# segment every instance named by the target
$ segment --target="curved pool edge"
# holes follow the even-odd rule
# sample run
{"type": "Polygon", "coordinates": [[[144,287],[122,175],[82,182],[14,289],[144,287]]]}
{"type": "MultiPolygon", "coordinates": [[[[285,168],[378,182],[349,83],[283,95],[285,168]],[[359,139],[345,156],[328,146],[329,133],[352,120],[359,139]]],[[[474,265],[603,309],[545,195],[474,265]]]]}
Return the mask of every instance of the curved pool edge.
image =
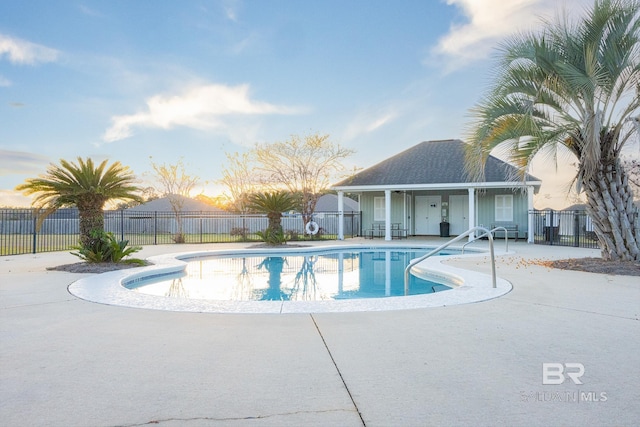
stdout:
{"type": "Polygon", "coordinates": [[[304,253],[315,253],[338,249],[343,250],[390,249],[407,248],[432,249],[433,245],[377,245],[355,244],[349,245],[316,246],[270,249],[261,248],[227,249],[174,253],[149,257],[153,265],[104,273],[79,279],[68,286],[69,293],[83,300],[102,304],[126,307],[171,311],[214,313],[263,313],[267,314],[348,312],[404,310],[466,304],[490,300],[505,295],[513,289],[511,283],[498,277],[496,289],[492,287],[490,275],[447,265],[442,261],[463,257],[487,256],[487,251],[432,257],[419,263],[413,267],[414,274],[453,286],[453,289],[430,294],[381,298],[317,301],[231,301],[193,300],[146,295],[129,290],[123,284],[145,277],[167,275],[185,270],[186,260],[214,256],[262,254],[266,251],[279,254],[304,253]]]}

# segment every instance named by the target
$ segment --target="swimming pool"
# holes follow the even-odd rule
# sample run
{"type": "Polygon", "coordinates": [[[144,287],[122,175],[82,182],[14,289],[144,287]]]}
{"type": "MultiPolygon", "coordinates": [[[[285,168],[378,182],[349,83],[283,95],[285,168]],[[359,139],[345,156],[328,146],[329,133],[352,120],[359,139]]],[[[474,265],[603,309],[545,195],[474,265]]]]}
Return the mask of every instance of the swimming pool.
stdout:
{"type": "Polygon", "coordinates": [[[165,277],[137,280],[124,283],[125,287],[136,292],[163,297],[231,301],[319,301],[345,299],[378,298],[432,293],[452,289],[447,285],[411,275],[408,288],[404,284],[404,270],[411,260],[427,254],[426,249],[377,249],[355,250],[351,249],[322,251],[312,254],[275,253],[271,251],[250,256],[220,256],[189,260],[183,272],[165,277]]]}
{"type": "MultiPolygon", "coordinates": [[[[487,253],[481,250],[474,252],[467,250],[464,255],[434,256],[412,267],[412,273],[417,276],[450,286],[451,290],[426,294],[377,298],[355,298],[314,301],[297,300],[231,301],[177,298],[146,294],[130,290],[125,285],[186,273],[187,262],[199,259],[234,256],[241,258],[265,253],[265,249],[234,247],[223,249],[164,254],[147,258],[154,264],[149,266],[116,271],[84,277],[70,284],[67,290],[77,298],[97,303],[125,307],[172,311],[212,313],[269,313],[276,314],[402,310],[457,305],[489,300],[504,295],[513,289],[508,281],[498,278],[497,287],[493,289],[490,275],[443,264],[443,260],[458,257],[483,257],[487,253]]],[[[373,250],[380,251],[417,248],[428,252],[435,247],[427,245],[415,245],[408,247],[395,243],[372,245],[352,244],[346,243],[278,250],[279,254],[312,256],[328,250],[373,250]]]]}

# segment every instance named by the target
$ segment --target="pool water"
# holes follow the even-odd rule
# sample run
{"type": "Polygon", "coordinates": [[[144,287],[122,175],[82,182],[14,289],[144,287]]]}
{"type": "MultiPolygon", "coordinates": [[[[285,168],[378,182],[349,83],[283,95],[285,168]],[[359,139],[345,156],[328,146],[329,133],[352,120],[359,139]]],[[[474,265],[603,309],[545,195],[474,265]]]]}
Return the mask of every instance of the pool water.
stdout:
{"type": "MultiPolygon", "coordinates": [[[[226,301],[315,301],[345,299],[380,298],[405,295],[404,270],[411,260],[426,254],[427,250],[411,249],[377,249],[364,251],[344,250],[335,250],[305,254],[296,254],[271,252],[243,257],[236,255],[229,257],[220,256],[189,260],[184,273],[125,283],[127,288],[139,293],[175,298],[226,301]]],[[[407,295],[427,294],[451,289],[445,285],[421,279],[411,275],[407,295]]]]}

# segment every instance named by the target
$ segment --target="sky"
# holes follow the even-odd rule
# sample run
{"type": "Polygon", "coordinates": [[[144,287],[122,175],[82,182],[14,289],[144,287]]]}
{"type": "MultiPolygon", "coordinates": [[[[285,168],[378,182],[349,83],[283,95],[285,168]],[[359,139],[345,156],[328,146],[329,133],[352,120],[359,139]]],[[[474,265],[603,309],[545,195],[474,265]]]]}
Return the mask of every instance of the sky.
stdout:
{"type": "MultiPolygon", "coordinates": [[[[0,206],[29,206],[30,200],[14,191],[15,186],[46,171],[48,164],[81,157],[122,162],[144,181],[152,176],[151,162],[173,164],[182,158],[189,174],[201,177],[197,191],[213,197],[224,190],[218,184],[227,153],[244,152],[255,144],[287,140],[292,135],[329,134],[333,142],[356,151],[345,162],[348,168],[366,168],[423,141],[463,138],[470,110],[487,88],[498,43],[518,31],[537,27],[541,17],[552,17],[560,6],[578,15],[591,0],[399,0],[252,0],[112,0],[0,1],[0,206]]],[[[544,182],[535,206],[560,208],[574,202],[566,197],[568,184],[574,174],[570,159],[561,159],[558,167],[548,159],[539,159],[530,171],[544,182]]]]}

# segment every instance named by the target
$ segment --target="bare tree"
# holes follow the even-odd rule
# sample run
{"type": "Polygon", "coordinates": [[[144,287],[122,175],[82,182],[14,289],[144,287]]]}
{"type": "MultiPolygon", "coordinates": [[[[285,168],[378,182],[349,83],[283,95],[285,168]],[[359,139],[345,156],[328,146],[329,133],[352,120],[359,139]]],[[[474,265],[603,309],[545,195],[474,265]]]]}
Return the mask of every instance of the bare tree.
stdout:
{"type": "Polygon", "coordinates": [[[139,205],[159,198],[160,197],[157,191],[157,189],[152,186],[147,186],[145,187],[141,187],[139,192],[140,194],[140,199],[126,202],[121,202],[116,205],[117,209],[120,210],[131,208],[139,205]]]}
{"type": "Polygon", "coordinates": [[[288,141],[255,145],[254,152],[256,163],[256,169],[261,180],[261,184],[276,189],[286,189],[292,193],[301,194],[301,208],[305,225],[310,221],[315,210],[318,198],[325,192],[331,184],[331,180],[337,178],[345,169],[342,161],[355,152],[330,141],[330,135],[313,134],[302,137],[293,134],[288,141]]]}
{"type": "Polygon", "coordinates": [[[227,154],[227,163],[223,169],[223,177],[219,182],[227,188],[227,195],[231,200],[232,205],[239,211],[246,211],[248,196],[257,191],[268,191],[275,192],[283,190],[300,195],[304,226],[311,220],[319,197],[326,192],[332,180],[341,177],[345,169],[342,161],[355,152],[330,141],[330,135],[313,134],[302,137],[294,134],[289,140],[282,142],[256,144],[252,150],[241,155],[237,153],[227,154]]]}
{"type": "Polygon", "coordinates": [[[198,182],[200,178],[197,176],[187,175],[182,157],[174,164],[157,164],[152,161],[150,162],[155,173],[155,177],[159,185],[158,192],[164,195],[168,200],[176,219],[177,230],[173,240],[177,243],[185,243],[185,238],[183,230],[182,213],[185,201],[190,197],[190,193],[198,182]]]}
{"type": "Polygon", "coordinates": [[[222,170],[222,178],[218,182],[226,187],[227,191],[223,194],[228,200],[228,204],[234,211],[245,213],[247,212],[248,202],[249,195],[255,192],[256,188],[256,181],[255,176],[252,172],[254,165],[253,157],[253,152],[243,153],[244,154],[234,153],[226,153],[227,161],[222,170]]]}

